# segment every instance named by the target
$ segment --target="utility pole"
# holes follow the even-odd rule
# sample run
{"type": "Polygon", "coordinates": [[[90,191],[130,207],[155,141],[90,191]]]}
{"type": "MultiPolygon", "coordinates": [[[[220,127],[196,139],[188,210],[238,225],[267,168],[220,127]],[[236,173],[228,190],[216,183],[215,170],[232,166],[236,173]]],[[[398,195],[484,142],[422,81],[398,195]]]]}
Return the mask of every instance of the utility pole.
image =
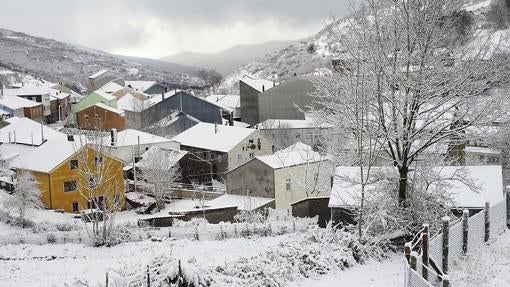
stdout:
{"type": "Polygon", "coordinates": [[[136,164],[135,150],[134,152],[135,147],[133,145],[132,148],[132,154],[133,170],[134,187],[133,189],[135,193],[136,191],[136,177],[137,179],[136,172],[136,167],[135,162],[136,164]]]}

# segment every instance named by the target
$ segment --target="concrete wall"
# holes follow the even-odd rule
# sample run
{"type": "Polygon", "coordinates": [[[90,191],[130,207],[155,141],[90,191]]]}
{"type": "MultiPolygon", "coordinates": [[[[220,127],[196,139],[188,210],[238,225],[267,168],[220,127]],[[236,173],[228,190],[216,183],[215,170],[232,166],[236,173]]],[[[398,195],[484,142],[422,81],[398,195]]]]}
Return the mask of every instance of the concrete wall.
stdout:
{"type": "Polygon", "coordinates": [[[241,80],[239,84],[240,90],[240,94],[241,116],[241,121],[253,125],[259,123],[259,116],[258,97],[259,91],[246,84],[241,80]]]}
{"type": "Polygon", "coordinates": [[[303,78],[293,78],[285,82],[258,95],[258,122],[262,122],[268,119],[304,119],[304,114],[298,110],[297,106],[302,109],[306,109],[306,107],[312,103],[312,97],[308,94],[314,91],[312,82],[310,80],[303,78]]]}
{"type": "Polygon", "coordinates": [[[319,197],[329,196],[331,188],[331,177],[333,174],[333,164],[327,160],[317,163],[310,163],[306,165],[301,165],[288,167],[275,170],[275,204],[277,209],[289,209],[292,203],[307,197],[319,197]],[[313,192],[311,186],[306,184],[308,182],[312,182],[315,174],[318,174],[318,181],[313,192]],[[290,179],[291,185],[290,191],[286,191],[286,185],[287,179],[290,179]],[[305,186],[309,186],[308,190],[309,192],[308,196],[305,194],[305,186]]]}
{"type": "Polygon", "coordinates": [[[274,187],[274,176],[273,169],[257,159],[254,159],[239,167],[230,171],[226,175],[226,183],[227,193],[230,194],[247,195],[247,191],[249,190],[249,195],[259,197],[263,197],[274,198],[275,194],[274,187]]]}

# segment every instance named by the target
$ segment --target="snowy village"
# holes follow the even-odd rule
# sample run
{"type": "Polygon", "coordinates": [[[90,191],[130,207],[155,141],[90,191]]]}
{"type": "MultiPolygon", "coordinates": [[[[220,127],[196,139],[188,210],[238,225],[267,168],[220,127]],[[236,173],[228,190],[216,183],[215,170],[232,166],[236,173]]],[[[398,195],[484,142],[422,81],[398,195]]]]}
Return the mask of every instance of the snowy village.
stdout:
{"type": "Polygon", "coordinates": [[[510,0],[449,0],[259,1],[147,1],[26,1],[7,2],[0,10],[0,286],[158,286],[195,287],[224,286],[297,286],[411,287],[510,286],[510,183],[510,0]]]}

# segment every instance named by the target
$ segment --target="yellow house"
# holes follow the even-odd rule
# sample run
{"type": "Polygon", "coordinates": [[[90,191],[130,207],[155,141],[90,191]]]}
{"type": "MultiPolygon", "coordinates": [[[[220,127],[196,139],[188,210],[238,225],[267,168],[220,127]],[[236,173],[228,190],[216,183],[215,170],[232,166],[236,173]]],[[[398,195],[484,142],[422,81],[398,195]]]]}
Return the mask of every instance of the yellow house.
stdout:
{"type": "Polygon", "coordinates": [[[41,192],[41,199],[47,208],[62,210],[66,212],[78,212],[83,209],[96,208],[97,202],[108,203],[109,207],[114,199],[121,203],[116,205],[124,209],[123,161],[100,152],[91,145],[85,144],[85,137],[71,136],[67,139],[51,140],[47,141],[32,151],[17,158],[11,163],[11,167],[15,168],[18,174],[23,170],[29,170],[38,181],[41,192]],[[101,174],[102,182],[96,185],[94,173],[101,174]],[[97,200],[91,201],[91,196],[97,200]]]}

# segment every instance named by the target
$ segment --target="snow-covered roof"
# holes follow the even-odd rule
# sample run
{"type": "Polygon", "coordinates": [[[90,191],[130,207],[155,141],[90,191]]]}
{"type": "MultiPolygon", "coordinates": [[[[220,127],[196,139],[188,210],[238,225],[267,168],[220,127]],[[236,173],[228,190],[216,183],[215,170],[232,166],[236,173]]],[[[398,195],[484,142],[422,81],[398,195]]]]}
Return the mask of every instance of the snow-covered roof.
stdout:
{"type": "Polygon", "coordinates": [[[12,110],[15,110],[27,107],[33,107],[38,106],[43,104],[41,103],[40,103],[15,96],[6,96],[4,97],[0,97],[0,106],[4,106],[12,110]]]}
{"type": "Polygon", "coordinates": [[[275,200],[272,198],[261,197],[241,195],[229,194],[225,194],[207,202],[207,206],[216,208],[229,207],[236,207],[240,210],[244,210],[249,211],[259,208],[275,200]]]}
{"type": "Polygon", "coordinates": [[[36,148],[36,146],[33,146],[21,144],[16,144],[2,143],[4,144],[0,144],[0,160],[6,161],[10,161],[14,159],[19,156],[23,155],[29,152],[30,152],[36,148]]]}
{"type": "Polygon", "coordinates": [[[204,149],[225,152],[229,151],[257,130],[246,128],[242,128],[233,126],[217,125],[208,123],[203,123],[201,122],[171,139],[181,143],[181,145],[189,146],[204,149]]]}
{"type": "Polygon", "coordinates": [[[244,74],[246,75],[241,76],[240,81],[244,82],[244,83],[260,92],[266,91],[271,88],[277,85],[277,83],[268,80],[262,79],[258,79],[252,76],[248,75],[244,74]]]}
{"type": "Polygon", "coordinates": [[[280,129],[291,128],[295,129],[314,128],[326,128],[330,126],[325,123],[317,123],[312,117],[307,117],[303,120],[278,119],[268,119],[256,125],[256,128],[261,129],[280,129]]]}
{"type": "Polygon", "coordinates": [[[97,72],[94,74],[88,77],[90,79],[94,79],[108,72],[108,70],[104,69],[102,70],[101,70],[98,72],[97,72]]]}
{"type": "Polygon", "coordinates": [[[27,118],[12,117],[6,120],[10,124],[0,129],[0,142],[9,143],[9,139],[10,137],[10,142],[14,142],[22,144],[31,145],[42,145],[44,136],[44,140],[55,139],[66,139],[67,137],[65,134],[27,118]],[[41,129],[43,134],[41,136],[41,129]]]}
{"type": "Polygon", "coordinates": [[[125,81],[125,86],[133,88],[135,91],[144,92],[152,87],[158,83],[155,81],[125,81]]]}
{"type": "Polygon", "coordinates": [[[49,88],[48,90],[50,94],[50,97],[53,97],[59,99],[64,99],[70,96],[70,94],[62,92],[62,91],[53,88],[49,88]]]}
{"type": "MultiPolygon", "coordinates": [[[[162,101],[163,97],[161,94],[157,94],[150,96],[150,97],[147,105],[150,106],[154,105],[162,101]]],[[[164,99],[166,99],[173,96],[179,92],[181,91],[178,89],[174,90],[173,90],[166,92],[168,93],[164,93],[164,99]]]]}
{"type": "Polygon", "coordinates": [[[240,96],[238,95],[211,95],[204,98],[208,101],[232,110],[235,110],[236,108],[240,108],[240,96]]]}
{"type": "Polygon", "coordinates": [[[488,147],[470,146],[465,146],[465,147],[464,151],[467,153],[488,154],[500,154],[500,151],[492,149],[488,147]]]}
{"type": "MultiPolygon", "coordinates": [[[[151,144],[171,142],[173,140],[166,138],[162,137],[148,133],[133,129],[127,129],[117,133],[117,137],[116,141],[115,146],[119,147],[124,146],[130,146],[137,145],[139,138],[140,144],[151,144]]],[[[111,136],[107,136],[104,140],[109,140],[111,136]]]]}
{"type": "Polygon", "coordinates": [[[145,159],[154,154],[163,158],[171,165],[174,165],[189,152],[185,151],[177,150],[170,148],[158,146],[152,146],[142,155],[142,159],[135,165],[142,168],[152,165],[145,159]]]}
{"type": "Polygon", "coordinates": [[[117,114],[122,115],[124,114],[124,111],[122,110],[111,107],[103,103],[97,103],[90,107],[94,107],[95,106],[112,112],[117,114]]]}
{"type": "Polygon", "coordinates": [[[150,126],[151,128],[162,127],[166,127],[170,125],[183,117],[185,117],[194,122],[198,123],[201,121],[181,111],[175,111],[173,112],[167,116],[156,122],[150,126]]]}
{"type": "Polygon", "coordinates": [[[93,92],[94,94],[104,98],[104,99],[108,100],[108,101],[117,99],[116,97],[112,95],[101,90],[97,90],[93,92]]]}
{"type": "Polygon", "coordinates": [[[100,91],[107,92],[105,93],[111,94],[116,92],[124,88],[124,87],[112,81],[110,81],[98,89],[96,90],[100,91]]]}
{"type": "Polygon", "coordinates": [[[29,86],[25,87],[10,89],[4,89],[4,96],[29,96],[42,95],[49,94],[51,89],[52,88],[44,87],[38,87],[29,86]]]}
{"type": "MultiPolygon", "coordinates": [[[[488,201],[494,204],[504,199],[502,174],[502,170],[501,166],[442,166],[433,168],[443,180],[443,183],[448,184],[456,207],[475,208],[483,207],[486,201],[488,201]],[[479,192],[475,192],[466,184],[455,178],[454,174],[464,174],[482,188],[479,192]]],[[[360,198],[361,188],[359,183],[359,167],[337,167],[336,170],[330,197],[329,206],[332,207],[357,206],[360,198]]],[[[374,172],[381,168],[373,168],[374,172]]]]}
{"type": "Polygon", "coordinates": [[[67,139],[53,139],[46,142],[32,151],[24,154],[16,158],[10,163],[10,167],[18,169],[25,169],[45,173],[49,173],[59,166],[65,161],[71,157],[81,149],[85,145],[86,141],[84,137],[80,140],[79,136],[75,136],[75,141],[69,141],[67,139]]]}
{"type": "Polygon", "coordinates": [[[301,142],[297,142],[297,143],[282,150],[278,151],[273,154],[268,155],[258,156],[256,158],[269,166],[274,169],[276,169],[293,166],[322,161],[327,160],[327,157],[322,155],[314,150],[309,146],[301,142]]]}

